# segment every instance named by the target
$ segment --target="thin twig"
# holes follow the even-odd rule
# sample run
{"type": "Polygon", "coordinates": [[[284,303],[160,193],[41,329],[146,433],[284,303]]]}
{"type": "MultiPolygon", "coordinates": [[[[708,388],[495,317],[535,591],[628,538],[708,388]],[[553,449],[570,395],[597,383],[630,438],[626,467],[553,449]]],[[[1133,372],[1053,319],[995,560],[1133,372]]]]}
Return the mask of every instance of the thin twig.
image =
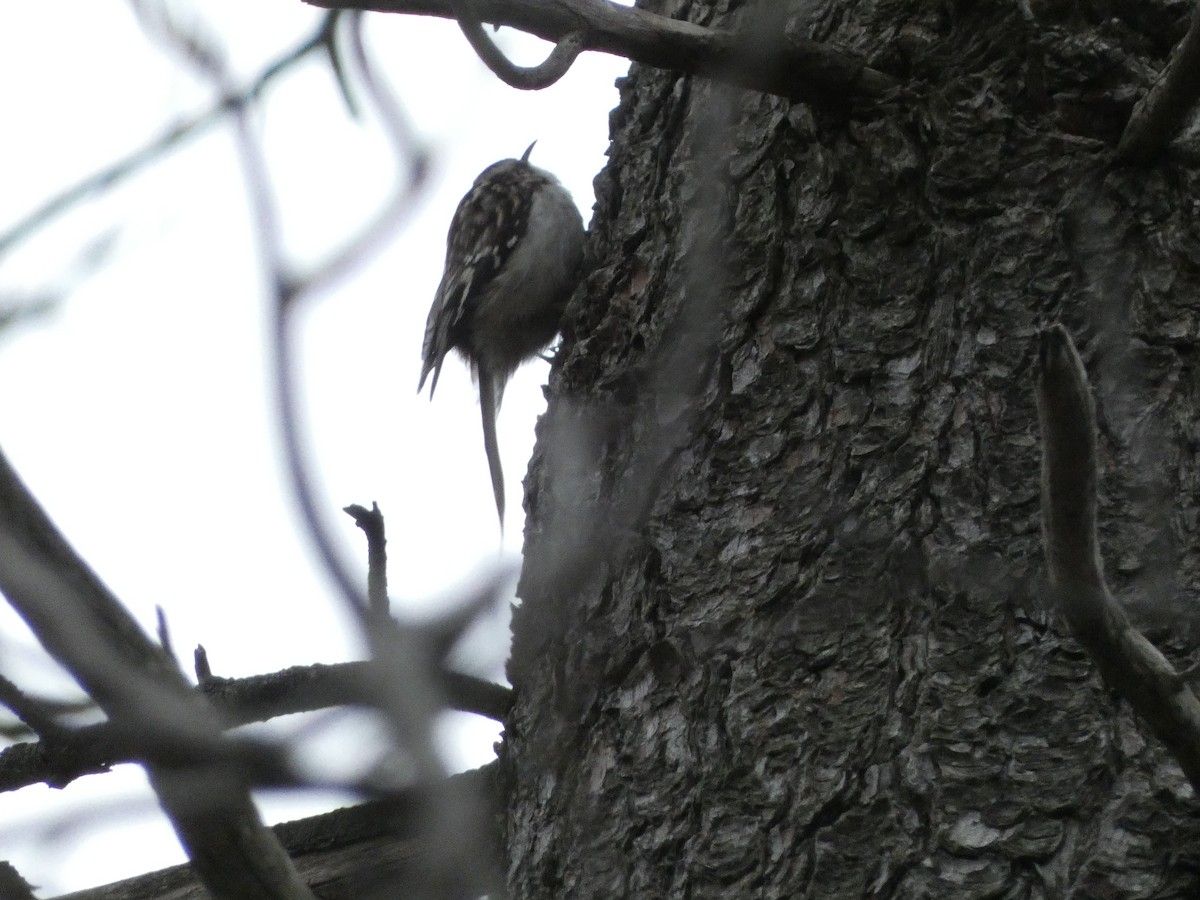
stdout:
{"type": "Polygon", "coordinates": [[[199,643],[194,650],[193,658],[194,672],[198,682],[202,686],[208,681],[214,677],[210,665],[205,647],[199,643]]]}
{"type": "Polygon", "coordinates": [[[581,31],[570,32],[559,38],[550,54],[541,64],[531,67],[522,67],[512,63],[487,34],[476,10],[474,0],[451,0],[451,5],[461,30],[479,57],[493,73],[511,87],[523,90],[539,90],[550,86],[562,78],[569,70],[583,47],[584,35],[581,31]]]}
{"type": "Polygon", "coordinates": [[[178,661],[175,655],[171,640],[169,627],[165,612],[161,605],[155,605],[156,615],[157,634],[160,646],[166,656],[178,666],[178,661]]]}
{"type": "Polygon", "coordinates": [[[57,194],[17,223],[6,233],[0,236],[0,257],[31,237],[66,212],[88,198],[105,192],[143,170],[189,139],[197,137],[225,120],[231,108],[257,100],[271,83],[297,63],[332,40],[332,31],[340,11],[334,10],[322,18],[320,27],[309,37],[265,67],[255,79],[239,94],[222,98],[210,108],[168,129],[152,142],[57,194]]]}
{"type": "Polygon", "coordinates": [[[14,683],[0,674],[0,704],[4,705],[35,733],[44,738],[55,736],[63,731],[47,704],[29,696],[14,683]]]}
{"type": "MultiPolygon", "coordinates": [[[[329,290],[336,282],[386,246],[389,239],[416,207],[416,199],[425,185],[429,168],[428,154],[415,132],[398,98],[376,75],[376,67],[368,55],[362,35],[362,13],[356,10],[350,17],[343,35],[361,85],[370,101],[399,166],[395,176],[395,183],[384,206],[349,240],[326,260],[309,272],[304,279],[304,290],[311,294],[329,290]]],[[[343,70],[338,74],[339,82],[347,77],[343,70]]],[[[334,49],[329,52],[341,59],[340,51],[334,49]]]]}
{"type": "Polygon", "coordinates": [[[370,510],[356,504],[345,507],[343,511],[352,517],[357,525],[366,535],[368,546],[368,607],[373,617],[385,617],[389,615],[389,604],[387,592],[387,561],[385,525],[383,516],[377,504],[373,502],[370,510]]]}

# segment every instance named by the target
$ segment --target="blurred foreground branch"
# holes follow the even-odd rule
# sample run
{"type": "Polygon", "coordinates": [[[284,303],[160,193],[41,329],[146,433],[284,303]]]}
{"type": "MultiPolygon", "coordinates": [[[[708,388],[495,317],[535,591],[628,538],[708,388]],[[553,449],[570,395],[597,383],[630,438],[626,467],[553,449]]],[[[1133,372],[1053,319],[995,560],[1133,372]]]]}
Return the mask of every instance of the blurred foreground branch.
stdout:
{"type": "Polygon", "coordinates": [[[1119,159],[1135,163],[1148,162],[1161,152],[1178,134],[1185,124],[1200,95],[1200,4],[1194,9],[1188,31],[1174,50],[1168,63],[1151,89],[1135,106],[1118,144],[1117,155],[1119,159]]]}
{"type": "MultiPolygon", "coordinates": [[[[436,850],[420,833],[430,798],[413,789],[391,797],[272,827],[306,881],[325,900],[361,900],[365,897],[384,896],[381,890],[385,885],[420,884],[436,850]]],[[[189,865],[181,865],[103,886],[65,895],[58,900],[127,900],[131,898],[169,897],[173,900],[210,900],[189,865]]],[[[448,778],[445,789],[450,793],[489,798],[489,806],[495,806],[499,785],[496,762],[482,768],[448,778]]],[[[498,844],[502,836],[492,833],[491,842],[498,844]]]]}
{"type": "Polygon", "coordinates": [[[93,698],[145,765],[156,794],[205,885],[217,897],[311,898],[277,841],[263,828],[238,767],[222,756],[221,728],[214,710],[189,688],[181,673],[148,637],[58,531],[0,453],[0,589],[43,646],[93,698]],[[191,755],[211,752],[212,762],[197,766],[191,755]]]}
{"type": "Polygon", "coordinates": [[[110,190],[190,140],[225,122],[232,109],[258,100],[269,85],[315,52],[324,51],[336,59],[336,52],[331,49],[338,15],[333,11],[322,18],[316,30],[308,37],[264,67],[258,75],[241,91],[220,98],[207,109],[171,127],[149,143],[55,195],[27,215],[0,237],[0,258],[83,201],[110,190]]]}
{"type": "Polygon", "coordinates": [[[1200,702],[1166,658],[1132,624],[1107,589],[1096,532],[1097,502],[1096,424],[1094,407],[1085,369],[1068,332],[1059,324],[1041,333],[1037,395],[1043,445],[1042,503],[1045,550],[1051,584],[1057,603],[1074,634],[1097,667],[1106,685],[1120,693],[1178,761],[1194,789],[1200,793],[1200,702]]]}
{"type": "MultiPolygon", "coordinates": [[[[369,706],[370,700],[365,662],[298,666],[270,674],[235,679],[216,677],[204,681],[198,688],[220,712],[223,726],[230,727],[265,721],[280,716],[344,706],[369,706]]],[[[111,724],[103,723],[73,730],[61,729],[49,739],[19,743],[0,751],[0,793],[39,783],[61,788],[80,776],[105,772],[113,765],[135,760],[122,750],[121,734],[111,724]]],[[[512,689],[472,676],[443,669],[440,678],[440,688],[449,708],[501,721],[511,702],[512,689]]]]}

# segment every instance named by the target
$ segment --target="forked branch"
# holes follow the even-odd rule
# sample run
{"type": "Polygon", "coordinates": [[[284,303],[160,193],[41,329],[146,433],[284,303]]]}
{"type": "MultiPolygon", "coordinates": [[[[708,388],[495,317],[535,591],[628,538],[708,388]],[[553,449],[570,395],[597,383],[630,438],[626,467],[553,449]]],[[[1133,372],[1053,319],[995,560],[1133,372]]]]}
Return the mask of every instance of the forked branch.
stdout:
{"type": "Polygon", "coordinates": [[[65,540],[4,457],[0,453],[0,589],[43,646],[89,694],[136,750],[135,757],[144,762],[152,785],[204,884],[217,897],[251,896],[285,900],[314,900],[280,845],[259,819],[240,770],[217,759],[229,748],[222,739],[219,719],[211,707],[189,689],[180,672],[140,629],[128,612],[65,540]],[[208,754],[208,764],[192,766],[196,758],[180,758],[195,753],[208,754]]]}

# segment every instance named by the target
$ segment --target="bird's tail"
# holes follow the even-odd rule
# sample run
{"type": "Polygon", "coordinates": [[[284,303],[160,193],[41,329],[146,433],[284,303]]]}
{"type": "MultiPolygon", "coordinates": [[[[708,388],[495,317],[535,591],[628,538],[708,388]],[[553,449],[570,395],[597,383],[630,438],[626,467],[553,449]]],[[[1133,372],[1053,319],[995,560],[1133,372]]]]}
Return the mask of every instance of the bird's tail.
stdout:
{"type": "Polygon", "coordinates": [[[478,374],[484,443],[501,530],[503,534],[505,505],[503,473],[499,456],[496,423],[500,394],[495,377],[484,367],[480,367],[478,374]]]}

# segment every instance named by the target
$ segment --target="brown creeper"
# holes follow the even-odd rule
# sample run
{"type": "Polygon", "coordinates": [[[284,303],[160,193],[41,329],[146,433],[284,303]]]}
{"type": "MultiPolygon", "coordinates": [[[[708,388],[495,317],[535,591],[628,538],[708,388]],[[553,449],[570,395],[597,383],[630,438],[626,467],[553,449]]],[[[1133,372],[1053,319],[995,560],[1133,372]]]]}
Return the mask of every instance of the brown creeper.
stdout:
{"type": "Polygon", "coordinates": [[[453,348],[468,362],[479,388],[484,440],[498,515],[503,529],[504,485],[496,438],[496,414],[508,379],[522,363],[536,355],[554,339],[566,303],[576,284],[583,253],[584,232],[581,216],[567,191],[551,174],[528,163],[532,143],[520,159],[504,159],[483,170],[458,206],[449,229],[444,272],[427,319],[422,353],[423,363],[418,392],[432,371],[431,399],[446,355],[453,348]]]}

